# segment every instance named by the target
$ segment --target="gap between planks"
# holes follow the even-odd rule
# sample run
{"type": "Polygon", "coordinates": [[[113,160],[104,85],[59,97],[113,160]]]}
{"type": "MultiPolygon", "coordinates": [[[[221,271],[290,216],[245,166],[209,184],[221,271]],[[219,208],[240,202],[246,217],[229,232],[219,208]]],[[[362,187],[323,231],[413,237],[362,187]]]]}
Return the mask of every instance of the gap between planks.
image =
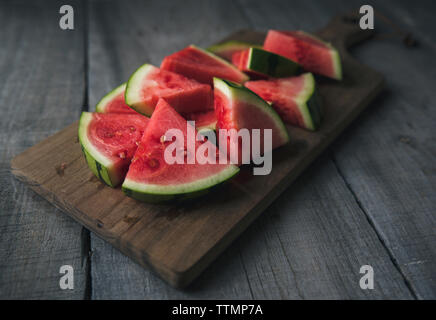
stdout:
{"type": "MultiPolygon", "coordinates": [[[[82,3],[84,11],[84,17],[83,21],[84,25],[83,30],[84,48],[83,52],[84,58],[84,84],[85,82],[83,100],[82,111],[90,111],[89,102],[89,2],[85,0],[82,0],[82,3]]],[[[92,257],[91,244],[91,235],[89,230],[82,225],[82,268],[85,263],[85,268],[86,276],[85,283],[84,300],[92,300],[92,262],[91,255],[92,257]]]]}

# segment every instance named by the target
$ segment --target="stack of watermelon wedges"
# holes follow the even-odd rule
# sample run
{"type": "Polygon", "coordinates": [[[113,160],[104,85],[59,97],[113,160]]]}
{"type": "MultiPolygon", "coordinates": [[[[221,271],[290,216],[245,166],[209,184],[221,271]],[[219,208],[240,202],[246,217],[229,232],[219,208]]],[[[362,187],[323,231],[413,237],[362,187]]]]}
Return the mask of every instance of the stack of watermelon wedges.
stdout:
{"type": "Polygon", "coordinates": [[[205,132],[223,129],[248,130],[249,134],[269,129],[272,133],[272,150],[288,143],[289,138],[285,124],[313,131],[320,127],[322,119],[322,102],[317,90],[314,74],[340,81],[342,77],[340,57],[336,49],[331,45],[310,34],[300,31],[285,31],[269,30],[263,46],[243,42],[231,41],[212,46],[206,50],[191,45],[164,58],[160,67],[145,63],[135,71],[126,82],[103,97],[96,107],[96,112],[82,112],[79,126],[79,139],[88,166],[101,181],[114,188],[121,185],[125,194],[140,201],[153,202],[192,198],[233,177],[239,172],[240,160],[223,162],[218,161],[202,163],[189,161],[191,154],[204,150],[207,157],[221,158],[228,148],[223,146],[230,141],[210,140],[205,132]],[[178,144],[173,151],[188,161],[169,163],[165,155],[175,138],[167,133],[178,128],[187,142],[191,136],[197,137],[193,145],[178,144]]]}

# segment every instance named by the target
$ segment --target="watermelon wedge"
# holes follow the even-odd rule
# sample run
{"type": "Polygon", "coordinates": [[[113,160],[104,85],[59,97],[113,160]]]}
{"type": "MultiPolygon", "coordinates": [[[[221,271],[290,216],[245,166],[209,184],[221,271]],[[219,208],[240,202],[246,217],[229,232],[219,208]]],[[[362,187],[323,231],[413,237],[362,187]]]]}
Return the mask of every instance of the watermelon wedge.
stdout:
{"type": "Polygon", "coordinates": [[[305,74],[295,77],[268,80],[250,81],[246,82],[245,86],[257,94],[265,100],[272,102],[272,106],[286,123],[310,130],[315,130],[320,126],[322,115],[322,108],[320,96],[317,93],[316,85],[314,77],[310,72],[305,74]]]}
{"type": "Polygon", "coordinates": [[[233,55],[232,62],[242,71],[252,75],[263,77],[273,77],[278,78],[283,77],[287,77],[295,75],[300,71],[300,66],[299,64],[280,55],[257,48],[250,48],[243,51],[238,52],[233,55]]]}
{"type": "Polygon", "coordinates": [[[178,73],[186,77],[197,80],[199,82],[212,85],[213,83],[213,77],[218,77],[239,83],[242,83],[248,80],[248,76],[241,72],[237,68],[221,58],[208,51],[201,49],[193,45],[190,45],[184,49],[164,58],[161,65],[161,69],[178,73]]]}
{"type": "MultiPolygon", "coordinates": [[[[178,144],[176,150],[182,149],[186,158],[190,148],[187,144],[187,137],[191,135],[196,136],[197,131],[162,98],[158,103],[133,159],[126,177],[122,186],[123,191],[129,196],[142,201],[151,202],[158,202],[178,199],[189,198],[202,193],[206,190],[233,177],[240,169],[230,164],[209,163],[201,164],[197,162],[190,164],[168,163],[165,157],[165,149],[178,142],[167,138],[169,129],[177,129],[182,132],[185,140],[178,144]]],[[[195,141],[195,153],[201,146],[210,148],[211,152],[207,154],[216,158],[218,151],[215,145],[207,141],[195,141]]]]}
{"type": "MultiPolygon", "coordinates": [[[[215,111],[217,119],[217,129],[235,130],[248,129],[251,136],[253,129],[260,129],[260,150],[264,153],[269,152],[274,149],[289,142],[289,138],[286,127],[274,109],[266,102],[257,95],[243,86],[222,79],[214,78],[214,91],[215,111]],[[263,129],[272,129],[272,145],[268,146],[264,144],[264,133],[263,129]]],[[[223,143],[227,143],[226,149],[231,161],[235,162],[236,159],[230,155],[231,145],[237,142],[238,156],[237,163],[241,164],[242,154],[247,150],[243,150],[240,141],[233,141],[229,137],[226,142],[219,139],[219,145],[221,150],[223,143]]]]}
{"type": "Polygon", "coordinates": [[[136,114],[137,112],[128,106],[125,102],[124,93],[125,93],[126,83],[124,83],[119,86],[107,94],[97,103],[96,108],[96,112],[103,113],[131,113],[136,114]]]}
{"type": "Polygon", "coordinates": [[[270,30],[268,33],[264,43],[264,49],[286,57],[297,62],[302,65],[305,70],[338,80],[342,80],[342,70],[340,57],[338,51],[329,43],[325,42],[318,38],[302,31],[284,31],[270,30]]]}
{"type": "Polygon", "coordinates": [[[159,99],[163,98],[174,107],[177,111],[186,113],[213,109],[213,97],[211,87],[170,71],[160,69],[149,64],[144,64],[132,74],[127,83],[125,94],[125,100],[127,104],[138,112],[147,116],[151,115],[159,99]]]}
{"type": "Polygon", "coordinates": [[[269,77],[264,74],[256,72],[253,70],[249,70],[249,68],[245,67],[247,63],[248,54],[247,50],[241,50],[243,51],[238,51],[233,54],[232,57],[232,64],[236,66],[239,70],[244,70],[244,73],[248,75],[251,81],[252,80],[266,79],[269,77]]]}
{"type": "Polygon", "coordinates": [[[134,153],[149,121],[147,117],[137,114],[95,113],[83,112],[80,119],[78,135],[80,143],[88,165],[94,174],[102,181],[111,187],[115,187],[122,182],[129,166],[134,153]]]}
{"type": "Polygon", "coordinates": [[[216,123],[217,121],[214,109],[209,111],[201,112],[197,112],[185,114],[181,114],[186,120],[191,121],[195,121],[195,126],[198,131],[209,130],[215,130],[216,128],[216,123]]]}
{"type": "Polygon", "coordinates": [[[239,52],[242,51],[251,47],[255,47],[262,48],[262,46],[248,43],[239,41],[229,41],[210,46],[207,50],[224,59],[228,61],[232,61],[232,57],[235,52],[239,52]]]}

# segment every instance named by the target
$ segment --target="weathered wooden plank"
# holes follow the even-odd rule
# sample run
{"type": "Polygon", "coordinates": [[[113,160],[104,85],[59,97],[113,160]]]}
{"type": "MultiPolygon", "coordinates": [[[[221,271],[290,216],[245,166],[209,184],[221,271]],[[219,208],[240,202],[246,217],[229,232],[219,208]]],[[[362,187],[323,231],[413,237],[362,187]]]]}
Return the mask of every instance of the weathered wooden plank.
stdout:
{"type": "MultiPolygon", "coordinates": [[[[254,237],[259,232],[251,231],[236,245],[218,260],[218,264],[207,270],[199,280],[185,292],[176,291],[151,276],[148,271],[143,270],[98,238],[92,237],[93,259],[93,298],[100,298],[224,298],[242,298],[246,297],[267,298],[309,298],[313,297],[332,298],[380,298],[385,297],[412,298],[401,276],[395,268],[368,222],[331,162],[327,161],[324,165],[323,176],[335,189],[334,193],[322,182],[305,181],[302,185],[313,187],[305,192],[298,190],[300,197],[314,202],[313,189],[320,194],[328,193],[335,197],[334,203],[331,198],[321,198],[319,205],[306,208],[300,204],[299,211],[305,219],[295,221],[285,207],[283,207],[287,221],[286,228],[282,229],[282,225],[273,225],[267,234],[267,240],[251,241],[244,241],[245,237],[254,237]],[[370,259],[380,265],[380,289],[365,293],[358,286],[359,266],[366,263],[370,259]],[[326,208],[339,212],[332,218],[319,221],[326,208]],[[304,239],[289,247],[290,239],[304,239]],[[307,253],[301,263],[295,262],[303,253],[307,253]],[[243,245],[249,248],[234,249],[243,245]],[[295,275],[291,273],[294,268],[298,271],[295,275]],[[288,228],[294,232],[288,234],[288,228]],[[363,234],[363,240],[358,237],[363,234]],[[353,214],[350,218],[350,209],[353,214]]],[[[154,18],[145,19],[143,11],[137,5],[134,10],[124,8],[128,15],[120,14],[116,5],[104,6],[104,10],[99,2],[97,12],[90,14],[107,15],[102,20],[111,21],[111,16],[132,21],[139,21],[132,13],[142,17],[142,21],[152,24],[148,27],[153,30],[153,23],[160,23],[154,18]]],[[[110,33],[101,27],[106,32],[93,35],[112,44],[123,41],[114,26],[110,33]]],[[[171,39],[175,37],[186,44],[192,41],[192,33],[177,32],[177,37],[173,36],[174,30],[161,30],[161,32],[171,39]],[[190,39],[184,38],[180,34],[185,34],[190,39]]],[[[263,229],[265,224],[271,224],[270,218],[263,218],[250,230],[263,229]]],[[[216,16],[210,13],[206,19],[209,23],[201,29],[214,28],[216,16]]],[[[287,25],[283,26],[290,29],[289,19],[284,19],[282,10],[278,10],[278,14],[287,25]]],[[[182,8],[174,8],[172,12],[176,12],[186,19],[186,15],[182,8]]],[[[240,14],[239,19],[245,22],[247,18],[242,11],[228,10],[240,14]]],[[[91,51],[96,50],[104,56],[106,49],[92,49],[96,41],[91,41],[91,51]]],[[[217,22],[226,21],[226,25],[235,26],[227,16],[217,22]]],[[[98,65],[107,72],[110,67],[104,63],[98,65]]],[[[131,46],[139,39],[128,39],[131,46]]],[[[153,15],[153,11],[147,6],[148,14],[153,15]]],[[[98,24],[99,17],[90,20],[98,24]]],[[[132,51],[120,55],[133,55],[132,51]]],[[[104,58],[98,54],[100,63],[104,58]]],[[[145,60],[140,60],[136,65],[142,64],[145,60]]],[[[214,8],[213,13],[222,11],[214,8]]],[[[221,4],[228,9],[229,4],[221,4]]],[[[261,12],[266,12],[261,8],[256,8],[261,12]]],[[[122,61],[132,61],[126,57],[122,61]]],[[[115,47],[123,48],[122,44],[115,47]]],[[[93,33],[91,24],[91,38],[93,33]]]]}
{"type": "MultiPolygon", "coordinates": [[[[413,136],[425,141],[430,134],[434,132],[434,112],[429,108],[422,110],[415,110],[415,104],[425,107],[434,94],[432,82],[436,75],[435,69],[431,61],[435,51],[434,36],[432,30],[434,3],[421,1],[419,6],[406,1],[399,2],[371,1],[369,3],[401,26],[403,30],[411,32],[421,42],[421,46],[415,49],[405,49],[399,36],[392,36],[394,30],[379,20],[376,20],[376,29],[380,32],[390,35],[391,39],[385,38],[362,47],[362,51],[357,51],[359,59],[383,72],[386,76],[391,94],[380,102],[380,110],[371,114],[358,131],[362,137],[349,136],[351,129],[346,133],[347,151],[344,156],[343,147],[337,147],[336,157],[340,170],[344,170],[344,177],[361,203],[388,249],[392,257],[417,295],[424,298],[434,297],[435,244],[434,221],[431,214],[434,210],[434,183],[431,166],[432,144],[428,141],[429,147],[423,149],[431,154],[417,155],[412,159],[409,151],[397,147],[403,145],[394,141],[410,141],[406,133],[403,137],[402,132],[413,132],[413,136]],[[411,190],[407,187],[399,188],[397,180],[399,176],[406,185],[415,184],[415,190],[411,190]],[[358,145],[362,153],[354,153],[358,145]],[[410,168],[412,174],[406,173],[405,168],[410,168]],[[376,180],[371,178],[383,172],[376,180]]],[[[337,8],[331,2],[317,3],[326,12],[331,12],[337,8]]],[[[359,6],[357,1],[349,1],[346,6],[359,6]]]]}
{"type": "Polygon", "coordinates": [[[260,219],[253,229],[248,232],[241,245],[241,252],[251,286],[256,298],[281,299],[407,299],[413,298],[405,285],[402,277],[392,263],[368,222],[327,155],[313,164],[303,176],[282,195],[260,219]],[[376,274],[374,290],[363,290],[359,287],[360,267],[367,264],[374,266],[376,274]]]}
{"type": "MultiPolygon", "coordinates": [[[[402,29],[411,32],[424,46],[423,50],[417,49],[406,49],[402,44],[400,36],[392,36],[394,30],[380,20],[376,20],[376,28],[379,33],[390,34],[391,40],[382,40],[363,46],[365,50],[359,53],[358,58],[386,74],[389,90],[395,94],[386,99],[382,100],[384,112],[398,112],[397,116],[380,119],[380,114],[368,116],[367,125],[358,125],[362,138],[356,138],[349,135],[351,130],[347,131],[347,151],[345,156],[340,146],[335,153],[340,170],[344,170],[344,179],[352,185],[352,189],[378,233],[395,263],[416,295],[423,298],[434,298],[435,259],[434,252],[435,243],[434,220],[430,213],[434,211],[434,192],[432,188],[434,176],[429,177],[429,166],[432,161],[429,155],[414,156],[420,161],[412,160],[406,150],[395,150],[396,146],[386,146],[402,137],[400,132],[410,132],[410,126],[414,126],[415,135],[425,139],[435,128],[434,115],[425,110],[426,120],[422,121],[423,114],[415,114],[413,104],[417,101],[432,101],[428,94],[434,90],[431,81],[436,75],[435,68],[428,68],[434,55],[434,33],[430,32],[433,18],[430,13],[435,4],[427,2],[418,6],[407,2],[370,1],[374,8],[388,16],[396,23],[403,22],[402,29]],[[396,177],[416,185],[419,194],[410,194],[407,187],[399,188],[396,177]],[[417,173],[424,169],[428,174],[424,177],[417,178],[417,173]],[[419,217],[411,217],[415,212],[406,213],[411,208],[418,210],[419,217]],[[404,176],[404,168],[411,166],[412,174],[404,176]],[[354,152],[358,145],[362,151],[361,155],[354,152]],[[377,180],[369,178],[382,173],[377,180]],[[393,156],[396,170],[391,168],[393,156]],[[401,218],[391,210],[399,210],[401,218]],[[395,198],[404,200],[396,204],[395,198]],[[378,138],[381,131],[382,141],[378,138]]],[[[332,13],[338,6],[331,2],[320,2],[316,4],[325,12],[332,13]]],[[[348,1],[345,7],[361,5],[356,1],[348,1]]],[[[305,19],[311,23],[315,19],[305,19]]]]}
{"type": "Polygon", "coordinates": [[[418,298],[434,299],[436,295],[436,169],[435,161],[436,149],[435,137],[436,131],[436,110],[431,106],[436,97],[433,84],[436,77],[434,34],[432,30],[433,18],[430,13],[434,11],[434,3],[412,5],[404,3],[401,7],[396,3],[380,4],[376,7],[397,22],[402,22],[401,27],[410,31],[422,42],[418,48],[406,48],[399,39],[380,41],[359,51],[357,57],[386,74],[388,91],[362,119],[359,125],[349,130],[335,146],[334,157],[340,171],[396,263],[418,298]]]}
{"type": "MultiPolygon", "coordinates": [[[[308,209],[300,206],[295,210],[296,203],[282,201],[282,199],[306,198],[313,199],[313,192],[304,191],[310,187],[314,189],[320,189],[322,195],[330,194],[332,187],[325,187],[333,182],[338,175],[333,164],[326,158],[320,162],[324,168],[319,175],[323,177],[309,175],[312,179],[307,179],[305,174],[299,181],[306,179],[306,183],[298,182],[273,205],[274,211],[285,212],[290,211],[307,219],[306,224],[288,224],[289,232],[286,227],[280,227],[272,228],[270,237],[267,242],[276,242],[275,246],[268,245],[268,248],[280,246],[280,242],[290,243],[294,247],[296,242],[304,237],[307,243],[313,243],[312,236],[307,237],[306,233],[299,232],[301,227],[311,228],[315,233],[317,229],[313,226],[319,224],[318,219],[314,215],[318,216],[329,207],[333,212],[345,210],[343,214],[349,214],[347,203],[353,203],[352,194],[344,188],[337,188],[334,195],[318,208],[312,208],[308,209]],[[335,195],[339,195],[336,202],[335,195]],[[284,234],[280,238],[280,231],[284,234]]],[[[328,265],[333,261],[332,253],[323,251],[321,244],[330,242],[325,239],[311,248],[309,255],[302,248],[286,248],[276,257],[286,257],[290,262],[291,270],[299,270],[295,276],[298,289],[298,278],[303,284],[301,289],[294,291],[294,297],[305,298],[363,298],[366,292],[355,291],[348,280],[353,278],[353,273],[344,266],[337,262],[340,266],[321,276],[323,264],[328,265]],[[311,264],[299,263],[304,258],[316,259],[317,270],[306,267],[311,264]],[[339,271],[342,275],[337,278],[335,271],[339,271]]],[[[254,25],[262,29],[276,28],[281,29],[297,29],[312,30],[325,23],[328,17],[337,13],[339,8],[346,12],[357,7],[361,4],[331,2],[285,2],[275,1],[251,6],[251,1],[243,1],[241,6],[247,9],[247,15],[254,25]],[[290,18],[276,12],[285,12],[290,14],[290,18]]],[[[342,243],[346,242],[353,243],[353,237],[367,238],[362,233],[367,231],[374,243],[367,243],[361,246],[351,245],[354,250],[350,250],[346,253],[353,256],[349,261],[363,256],[373,262],[380,261],[375,265],[382,265],[381,269],[383,276],[379,278],[380,284],[378,292],[370,292],[365,298],[394,298],[399,291],[402,297],[411,297],[409,290],[405,289],[401,278],[381,245],[374,240],[377,236],[366,222],[365,217],[355,204],[350,206],[355,209],[350,211],[359,219],[354,221],[361,231],[354,236],[349,230],[336,231],[330,230],[331,226],[326,227],[324,232],[333,235],[338,233],[342,243]],[[396,278],[397,288],[388,284],[393,274],[396,278]],[[377,250],[369,249],[377,246],[377,250]],[[344,234],[348,236],[344,239],[342,238],[344,234]]],[[[255,292],[264,292],[260,297],[268,296],[278,298],[289,296],[286,286],[281,286],[282,282],[274,279],[278,276],[271,272],[270,279],[276,283],[277,290],[266,290],[262,283],[265,273],[257,270],[275,270],[268,266],[265,257],[255,259],[251,258],[246,264],[250,266],[257,265],[252,270],[253,283],[258,285],[255,292]]],[[[333,241],[329,248],[340,251],[350,246],[346,245],[339,250],[333,241]]],[[[350,217],[346,216],[337,221],[338,226],[350,217]]],[[[252,247],[258,250],[259,245],[252,247]]],[[[339,177],[339,185],[343,183],[339,177]]],[[[324,223],[334,223],[332,220],[324,223]]]]}
{"type": "Polygon", "coordinates": [[[0,155],[0,183],[2,187],[0,193],[0,299],[79,299],[84,297],[86,277],[86,261],[82,251],[82,238],[83,228],[37,195],[26,186],[13,178],[9,170],[11,158],[25,149],[46,137],[63,128],[79,115],[83,101],[84,87],[84,76],[83,19],[80,2],[69,1],[76,11],[74,31],[61,31],[58,24],[60,3],[56,1],[0,1],[0,72],[2,79],[0,86],[0,155]],[[59,268],[63,265],[72,265],[75,271],[74,290],[61,290],[59,286],[59,268]]]}

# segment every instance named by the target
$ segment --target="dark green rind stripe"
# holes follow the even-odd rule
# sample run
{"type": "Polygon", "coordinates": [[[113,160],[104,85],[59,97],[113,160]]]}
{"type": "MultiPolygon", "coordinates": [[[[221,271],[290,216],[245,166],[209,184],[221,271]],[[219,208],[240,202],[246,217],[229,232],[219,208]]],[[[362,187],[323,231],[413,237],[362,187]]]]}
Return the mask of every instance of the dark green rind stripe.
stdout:
{"type": "Polygon", "coordinates": [[[122,191],[128,196],[132,198],[143,202],[152,203],[165,203],[172,202],[170,203],[184,202],[195,199],[204,195],[208,194],[214,190],[223,186],[239,172],[238,170],[233,176],[229,177],[229,179],[215,185],[211,187],[199,190],[193,192],[177,194],[155,194],[139,192],[122,186],[122,191]]]}
{"type": "Polygon", "coordinates": [[[258,73],[277,78],[293,76],[299,74],[302,70],[301,66],[297,63],[279,55],[257,48],[250,48],[250,58],[246,65],[247,70],[258,73]]]}
{"type": "Polygon", "coordinates": [[[195,190],[189,192],[181,193],[148,193],[129,188],[123,185],[122,186],[122,191],[128,196],[135,199],[143,202],[154,203],[159,203],[188,201],[192,199],[195,199],[221,187],[221,186],[225,185],[240,173],[240,169],[236,167],[234,171],[229,175],[222,178],[222,180],[213,185],[209,186],[202,186],[195,190]]]}
{"type": "Polygon", "coordinates": [[[130,189],[122,187],[122,190],[127,196],[132,197],[133,193],[134,192],[130,189]]]}
{"type": "Polygon", "coordinates": [[[85,159],[89,167],[96,177],[98,177],[102,182],[111,187],[116,187],[112,182],[110,177],[110,173],[108,169],[100,163],[93,158],[86,150],[82,143],[81,144],[81,148],[83,153],[85,157],[85,159]]]}
{"type": "Polygon", "coordinates": [[[304,77],[310,76],[305,82],[304,87],[310,86],[312,89],[311,91],[306,93],[304,97],[305,100],[298,104],[299,111],[302,112],[310,117],[311,120],[305,121],[305,129],[314,131],[318,129],[321,124],[323,116],[323,108],[321,96],[319,94],[313,74],[309,73],[304,77]]]}
{"type": "Polygon", "coordinates": [[[227,85],[231,87],[240,89],[244,88],[246,88],[241,85],[237,83],[233,82],[232,81],[219,78],[216,78],[222,81],[227,84],[227,85]]]}
{"type": "Polygon", "coordinates": [[[98,174],[99,179],[103,181],[104,181],[104,180],[101,173],[102,169],[102,167],[100,163],[96,161],[95,162],[98,174]]]}
{"type": "Polygon", "coordinates": [[[307,103],[308,110],[311,116],[313,125],[315,127],[312,129],[317,130],[320,126],[322,121],[323,115],[323,105],[322,100],[319,94],[317,89],[315,87],[315,89],[307,103]]]}
{"type": "Polygon", "coordinates": [[[148,118],[152,117],[151,116],[151,114],[149,114],[140,109],[138,106],[132,105],[128,105],[128,107],[129,107],[135,111],[139,114],[140,114],[148,118]]]}

